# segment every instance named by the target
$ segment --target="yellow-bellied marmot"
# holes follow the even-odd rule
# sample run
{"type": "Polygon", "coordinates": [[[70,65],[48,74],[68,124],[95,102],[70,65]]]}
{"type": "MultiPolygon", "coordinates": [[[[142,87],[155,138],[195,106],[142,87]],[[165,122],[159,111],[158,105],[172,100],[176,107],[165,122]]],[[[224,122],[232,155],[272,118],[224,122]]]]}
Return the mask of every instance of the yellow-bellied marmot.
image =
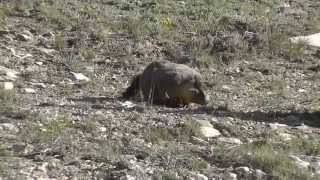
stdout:
{"type": "Polygon", "coordinates": [[[138,92],[142,92],[144,100],[152,104],[165,105],[171,107],[176,107],[188,105],[190,103],[195,103],[203,105],[208,103],[208,97],[204,93],[201,87],[201,77],[200,73],[189,67],[185,65],[181,64],[172,63],[168,61],[156,61],[149,64],[142,73],[135,76],[131,84],[122,95],[126,99],[135,96],[138,92]]]}

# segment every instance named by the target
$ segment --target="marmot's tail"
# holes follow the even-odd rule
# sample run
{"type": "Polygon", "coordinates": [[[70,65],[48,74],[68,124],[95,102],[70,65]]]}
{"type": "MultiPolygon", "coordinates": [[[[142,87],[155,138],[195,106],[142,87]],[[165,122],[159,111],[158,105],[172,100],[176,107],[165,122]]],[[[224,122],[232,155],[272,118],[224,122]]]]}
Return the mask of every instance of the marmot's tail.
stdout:
{"type": "Polygon", "coordinates": [[[129,99],[131,97],[135,96],[138,92],[140,88],[140,76],[142,75],[136,75],[133,79],[131,83],[131,84],[122,95],[123,98],[125,99],[129,99]]]}

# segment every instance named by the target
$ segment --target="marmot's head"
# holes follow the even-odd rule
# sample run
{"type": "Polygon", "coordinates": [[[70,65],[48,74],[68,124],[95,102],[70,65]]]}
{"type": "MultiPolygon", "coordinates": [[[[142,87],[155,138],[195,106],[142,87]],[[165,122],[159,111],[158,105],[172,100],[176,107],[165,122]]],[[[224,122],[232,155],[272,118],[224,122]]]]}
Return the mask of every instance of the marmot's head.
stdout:
{"type": "Polygon", "coordinates": [[[209,100],[209,96],[206,96],[202,90],[197,88],[192,88],[188,90],[189,95],[190,99],[190,102],[195,103],[202,105],[204,105],[208,104],[209,100]]]}

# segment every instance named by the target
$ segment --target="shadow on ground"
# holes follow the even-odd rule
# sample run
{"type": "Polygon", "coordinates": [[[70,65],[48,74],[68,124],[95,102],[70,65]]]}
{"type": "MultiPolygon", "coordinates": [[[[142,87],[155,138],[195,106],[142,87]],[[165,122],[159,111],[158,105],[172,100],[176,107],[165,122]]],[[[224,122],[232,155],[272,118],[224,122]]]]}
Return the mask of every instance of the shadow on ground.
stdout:
{"type": "Polygon", "coordinates": [[[243,120],[260,122],[273,123],[277,122],[278,123],[285,124],[289,126],[298,126],[303,124],[314,127],[320,127],[320,111],[312,112],[296,112],[298,111],[283,112],[272,111],[266,112],[260,111],[244,112],[240,112],[229,110],[225,108],[200,107],[196,109],[179,109],[165,110],[160,112],[169,113],[195,114],[203,113],[212,115],[216,117],[231,117],[243,120]]]}

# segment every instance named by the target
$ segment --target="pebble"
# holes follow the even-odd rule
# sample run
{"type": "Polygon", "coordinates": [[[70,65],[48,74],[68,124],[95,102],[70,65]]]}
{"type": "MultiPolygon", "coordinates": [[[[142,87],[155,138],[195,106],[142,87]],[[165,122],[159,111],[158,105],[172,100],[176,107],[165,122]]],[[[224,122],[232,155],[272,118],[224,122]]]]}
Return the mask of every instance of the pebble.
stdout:
{"type": "Polygon", "coordinates": [[[298,157],[293,155],[290,155],[289,157],[294,160],[297,166],[301,168],[308,168],[310,165],[310,163],[302,160],[298,157]]]}
{"type": "Polygon", "coordinates": [[[70,72],[72,73],[70,74],[72,74],[74,79],[78,81],[83,81],[87,82],[91,80],[90,79],[81,73],[70,72]]]}
{"type": "Polygon", "coordinates": [[[255,176],[259,179],[263,179],[263,177],[267,175],[266,173],[259,169],[256,169],[255,172],[255,176]]]}
{"type": "Polygon", "coordinates": [[[209,180],[207,179],[209,178],[204,175],[199,173],[194,172],[190,172],[189,175],[189,179],[192,180],[209,180]]]}
{"type": "Polygon", "coordinates": [[[246,176],[252,173],[251,169],[249,167],[241,166],[243,167],[239,167],[235,168],[235,170],[238,174],[246,176]]]}
{"type": "Polygon", "coordinates": [[[19,130],[16,126],[10,123],[1,123],[0,126],[0,132],[3,131],[5,131],[18,132],[19,130]]]}
{"type": "Polygon", "coordinates": [[[35,92],[37,91],[31,88],[25,88],[25,92],[31,94],[37,93],[35,92]]]}
{"type": "Polygon", "coordinates": [[[285,128],[289,126],[285,124],[275,123],[270,123],[269,126],[271,129],[274,129],[285,128]]]}
{"type": "Polygon", "coordinates": [[[200,127],[200,131],[201,135],[207,138],[220,136],[221,134],[218,130],[211,127],[207,127],[204,126],[200,127]]]}
{"type": "Polygon", "coordinates": [[[17,79],[19,74],[17,71],[1,66],[0,67],[0,75],[5,74],[7,79],[13,80],[17,79]]]}
{"type": "Polygon", "coordinates": [[[120,180],[134,180],[137,179],[133,176],[129,175],[125,175],[125,176],[120,177],[120,180]]]}
{"type": "Polygon", "coordinates": [[[3,85],[3,89],[6,90],[12,90],[14,88],[14,84],[11,82],[4,82],[3,85]]]}
{"type": "Polygon", "coordinates": [[[238,145],[242,144],[241,140],[237,138],[229,138],[225,137],[221,137],[217,139],[219,140],[218,141],[232,144],[237,144],[238,145]]]}
{"type": "Polygon", "coordinates": [[[224,174],[223,179],[226,180],[237,180],[237,174],[231,172],[227,172],[225,173],[224,174]]]}

